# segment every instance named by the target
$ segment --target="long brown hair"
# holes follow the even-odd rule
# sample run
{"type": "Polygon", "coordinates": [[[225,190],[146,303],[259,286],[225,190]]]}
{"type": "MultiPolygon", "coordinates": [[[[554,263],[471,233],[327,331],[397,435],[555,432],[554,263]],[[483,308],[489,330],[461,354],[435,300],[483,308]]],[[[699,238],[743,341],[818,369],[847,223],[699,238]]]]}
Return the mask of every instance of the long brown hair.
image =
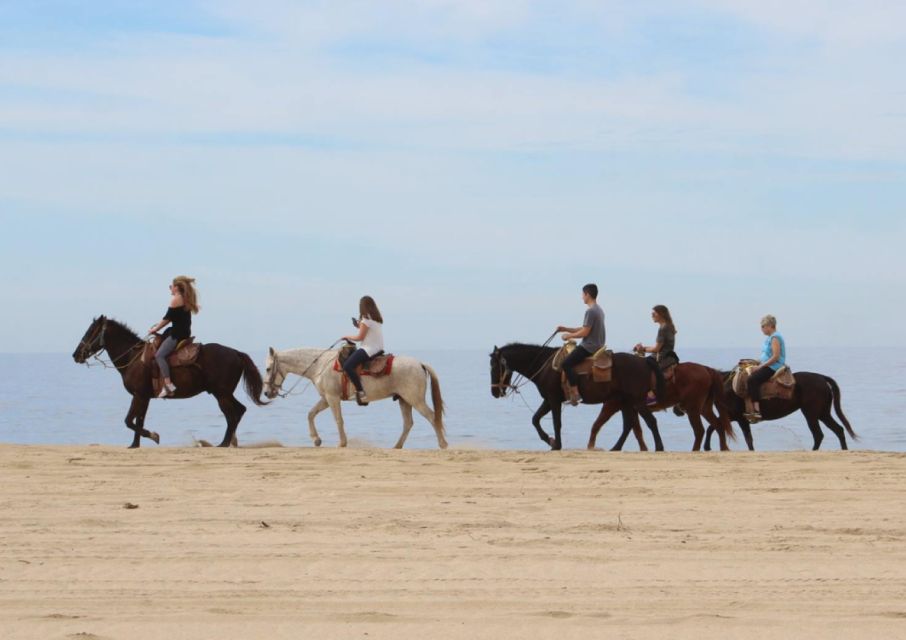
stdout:
{"type": "Polygon", "coordinates": [[[367,295],[360,298],[359,307],[360,318],[367,318],[383,324],[383,318],[373,298],[367,295]]]}
{"type": "Polygon", "coordinates": [[[677,331],[672,319],[669,309],[664,305],[657,305],[653,307],[653,311],[666,321],[667,327],[668,325],[675,334],[677,331]]]}
{"type": "Polygon", "coordinates": [[[181,275],[174,278],[172,282],[174,286],[178,289],[183,299],[184,305],[191,313],[196,314],[199,312],[200,308],[197,301],[197,293],[194,285],[195,279],[185,275],[181,275]]]}

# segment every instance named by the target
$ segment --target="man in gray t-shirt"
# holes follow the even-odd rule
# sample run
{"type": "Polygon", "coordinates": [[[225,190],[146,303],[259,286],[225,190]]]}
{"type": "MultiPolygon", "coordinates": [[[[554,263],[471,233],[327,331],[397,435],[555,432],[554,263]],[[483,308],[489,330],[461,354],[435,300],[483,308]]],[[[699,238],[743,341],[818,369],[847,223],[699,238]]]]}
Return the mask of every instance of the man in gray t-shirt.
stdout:
{"type": "Polygon", "coordinates": [[[562,333],[563,341],[580,338],[582,342],[564,359],[562,366],[570,385],[570,404],[577,405],[580,399],[578,387],[578,376],[574,370],[575,366],[583,360],[589,357],[605,345],[605,315],[603,310],[597,303],[598,287],[594,284],[588,284],[583,287],[582,298],[587,307],[582,327],[574,328],[558,326],[557,331],[562,333]]]}

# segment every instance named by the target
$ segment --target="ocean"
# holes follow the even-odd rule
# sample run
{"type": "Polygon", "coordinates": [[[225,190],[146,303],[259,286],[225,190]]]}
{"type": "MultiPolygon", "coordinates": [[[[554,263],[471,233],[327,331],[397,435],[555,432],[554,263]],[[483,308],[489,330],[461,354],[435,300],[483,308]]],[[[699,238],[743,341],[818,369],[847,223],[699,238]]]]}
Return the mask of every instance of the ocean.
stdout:
{"type": "MultiPolygon", "coordinates": [[[[115,370],[75,364],[68,354],[0,354],[0,442],[22,444],[129,445],[132,435],[123,422],[130,400],[115,370]]],[[[529,421],[541,398],[530,383],[518,395],[496,400],[491,394],[488,350],[457,351],[419,351],[406,353],[432,365],[438,373],[446,405],[447,437],[452,447],[547,451],[529,421]]],[[[814,371],[834,377],[842,389],[842,408],[861,439],[849,442],[850,448],[906,452],[906,349],[852,348],[833,349],[799,348],[790,350],[790,363],[795,371],[814,371]]],[[[311,446],[306,415],[318,398],[312,386],[300,395],[276,399],[271,405],[259,408],[252,404],[239,386],[236,396],[249,408],[238,429],[240,444],[275,442],[291,447],[311,446]]],[[[219,443],[226,424],[213,398],[206,393],[188,400],[152,400],[145,427],[160,433],[162,446],[190,446],[197,438],[219,443]]],[[[363,407],[344,402],[343,410],[349,446],[392,447],[401,431],[401,418],[397,404],[387,400],[363,407]]],[[[752,426],[757,451],[810,450],[813,441],[804,419],[798,413],[784,419],[752,426]]],[[[590,427],[601,406],[564,407],[564,448],[584,448],[590,427]]],[[[665,411],[656,415],[667,451],[690,451],[693,439],[688,421],[665,411]]],[[[728,370],[740,358],[755,354],[739,349],[684,349],[680,358],[728,370]]],[[[436,448],[436,440],[430,425],[417,414],[406,448],[436,448]]],[[[318,416],[317,425],[325,447],[335,446],[339,437],[329,409],[318,416]]],[[[608,449],[618,437],[622,424],[617,416],[602,429],[597,445],[608,449]]],[[[824,450],[838,450],[837,438],[825,428],[824,450]]],[[[263,371],[264,350],[251,354],[263,371]]],[[[745,450],[742,435],[730,448],[745,450]]],[[[625,450],[638,450],[631,435],[625,450]]],[[[552,434],[552,423],[549,416],[544,421],[545,429],[552,434]]],[[[287,390],[298,378],[290,377],[283,387],[287,390]]],[[[296,387],[296,394],[307,386],[305,380],[296,387]]],[[[645,430],[648,446],[654,446],[649,433],[645,430]]],[[[153,443],[143,439],[142,446],[155,447],[153,443]]]]}

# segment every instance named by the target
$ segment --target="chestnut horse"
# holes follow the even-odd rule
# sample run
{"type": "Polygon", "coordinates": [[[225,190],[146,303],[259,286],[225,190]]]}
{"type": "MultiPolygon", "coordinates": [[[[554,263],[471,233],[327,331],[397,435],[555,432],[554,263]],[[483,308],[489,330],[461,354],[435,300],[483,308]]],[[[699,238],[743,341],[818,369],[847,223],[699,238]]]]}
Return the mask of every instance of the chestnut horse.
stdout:
{"type": "MultiPolygon", "coordinates": [[[[800,410],[805,418],[813,438],[813,450],[818,450],[824,437],[821,428],[821,423],[828,427],[838,438],[841,449],[846,450],[847,446],[844,428],[854,440],[858,438],[841,408],[841,393],[837,382],[831,377],[816,373],[806,372],[793,373],[796,381],[793,398],[788,400],[779,398],[765,399],[760,402],[761,414],[764,420],[777,420],[800,410]],[[842,422],[843,427],[833,419],[832,407],[842,422]]],[[[725,381],[721,400],[730,419],[737,422],[741,427],[749,450],[754,450],[750,424],[745,417],[745,402],[732,390],[732,372],[723,372],[725,381]]],[[[705,450],[710,450],[711,426],[707,431],[705,450]]]]}
{"type": "MultiPolygon", "coordinates": [[[[505,397],[510,389],[519,389],[512,382],[513,373],[520,374],[535,385],[543,400],[542,404],[532,417],[532,423],[541,439],[554,450],[562,449],[561,428],[561,408],[566,399],[561,384],[561,372],[552,368],[553,359],[559,348],[513,343],[499,348],[495,346],[490,358],[491,392],[494,398],[505,397]],[[542,427],[540,421],[548,413],[552,414],[554,425],[554,437],[549,436],[542,427]]],[[[612,398],[618,398],[621,404],[624,422],[639,429],[638,409],[645,406],[645,398],[652,385],[652,374],[654,374],[659,397],[663,397],[664,380],[657,366],[633,355],[625,353],[615,353],[613,357],[612,382],[595,382],[590,375],[580,376],[580,394],[584,404],[597,404],[612,398]]],[[[656,424],[652,428],[653,438],[662,447],[656,424]]]]}
{"type": "MultiPolygon", "coordinates": [[[[232,395],[243,376],[246,391],[256,405],[262,406],[268,403],[260,399],[263,383],[258,369],[248,355],[231,348],[213,343],[203,344],[197,361],[194,365],[173,368],[171,376],[177,388],[175,398],[188,398],[205,391],[214,395],[227,421],[225,436],[219,446],[226,447],[235,442],[236,429],[247,408],[232,395]]],[[[81,364],[105,349],[113,365],[121,375],[126,389],[132,396],[132,402],[125,420],[126,426],[135,432],[131,448],[139,448],[141,436],[159,443],[159,434],[144,428],[144,421],[150,400],[153,396],[150,363],[143,363],[141,356],[147,343],[125,325],[102,315],[92,322],[73,354],[75,362],[81,364]]]]}
{"type": "MultiPolygon", "coordinates": [[[[705,435],[702,416],[709,422],[709,433],[718,430],[721,450],[728,450],[727,437],[735,439],[729,419],[721,405],[717,403],[717,416],[714,412],[715,403],[723,396],[723,378],[720,372],[704,365],[690,362],[676,364],[672,380],[667,381],[664,401],[640,411],[641,415],[654,434],[656,427],[656,420],[651,412],[678,406],[686,413],[694,434],[693,451],[700,451],[705,435]]],[[[620,398],[613,398],[605,403],[591,429],[588,445],[588,449],[594,449],[598,432],[611,416],[623,409],[620,398]]],[[[621,450],[632,426],[624,423],[624,430],[611,451],[621,450]]],[[[640,439],[640,447],[644,450],[644,441],[640,439]]],[[[637,440],[641,434],[640,429],[636,434],[637,440]]]]}

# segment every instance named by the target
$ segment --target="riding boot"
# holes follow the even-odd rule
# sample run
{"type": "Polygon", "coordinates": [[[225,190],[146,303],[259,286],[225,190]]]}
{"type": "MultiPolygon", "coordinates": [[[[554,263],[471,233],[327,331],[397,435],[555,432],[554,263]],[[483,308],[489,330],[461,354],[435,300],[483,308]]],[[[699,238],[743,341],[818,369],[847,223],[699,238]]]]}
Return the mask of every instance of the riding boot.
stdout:
{"type": "Polygon", "coordinates": [[[364,391],[356,391],[356,401],[359,406],[367,406],[369,403],[366,395],[364,391]]]}

